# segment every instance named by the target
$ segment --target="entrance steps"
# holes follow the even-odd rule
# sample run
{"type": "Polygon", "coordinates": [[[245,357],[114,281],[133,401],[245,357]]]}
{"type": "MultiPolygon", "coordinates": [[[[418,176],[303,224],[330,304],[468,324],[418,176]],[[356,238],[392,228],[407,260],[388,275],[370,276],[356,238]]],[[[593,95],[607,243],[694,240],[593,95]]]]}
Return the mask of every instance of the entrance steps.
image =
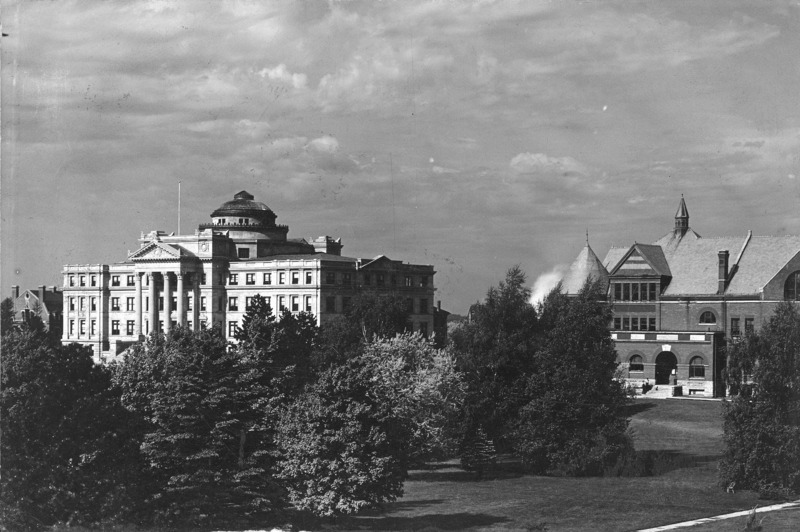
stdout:
{"type": "Polygon", "coordinates": [[[645,394],[641,395],[641,397],[656,399],[663,399],[673,397],[672,386],[670,385],[656,385],[645,394]]]}

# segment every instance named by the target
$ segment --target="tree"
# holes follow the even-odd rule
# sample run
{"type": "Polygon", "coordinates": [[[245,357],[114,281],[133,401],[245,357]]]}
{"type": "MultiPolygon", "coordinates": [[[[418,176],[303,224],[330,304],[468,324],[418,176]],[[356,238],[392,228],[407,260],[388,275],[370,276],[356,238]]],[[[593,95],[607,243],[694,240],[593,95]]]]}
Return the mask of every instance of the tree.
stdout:
{"type": "Polygon", "coordinates": [[[464,433],[474,433],[480,425],[485,429],[488,437],[496,442],[502,448],[506,448],[511,444],[510,433],[515,425],[518,410],[521,405],[525,376],[534,371],[537,327],[537,314],[530,302],[531,291],[525,286],[525,274],[517,265],[507,272],[505,280],[488,290],[485,300],[471,306],[469,321],[453,331],[452,340],[459,362],[459,369],[464,373],[468,389],[466,403],[464,433]]]}
{"type": "Polygon", "coordinates": [[[243,523],[255,518],[275,519],[283,505],[283,491],[273,478],[273,458],[270,452],[272,436],[265,429],[263,407],[266,394],[259,369],[230,347],[217,328],[192,332],[184,328],[176,328],[166,335],[151,334],[146,343],[134,345],[126,354],[114,377],[122,390],[122,404],[146,423],[140,450],[148,462],[154,484],[149,501],[157,522],[165,523],[180,522],[200,526],[224,522],[229,525],[237,520],[243,523]]]}
{"type": "Polygon", "coordinates": [[[9,333],[13,328],[14,324],[13,320],[14,316],[14,303],[11,298],[7,297],[0,302],[0,334],[4,335],[9,333]]]}
{"type": "Polygon", "coordinates": [[[277,442],[280,449],[279,476],[287,485],[291,502],[298,508],[323,516],[354,513],[364,508],[394,500],[401,495],[407,468],[408,456],[407,443],[409,438],[407,425],[392,406],[375,395],[374,383],[381,377],[375,373],[375,367],[360,357],[325,369],[317,381],[284,410],[278,425],[277,442]]]}
{"type": "Polygon", "coordinates": [[[93,523],[116,518],[131,517],[138,509],[139,489],[147,489],[138,477],[141,465],[133,432],[135,423],[120,405],[119,392],[112,387],[109,370],[93,363],[91,350],[76,344],[54,347],[43,332],[23,326],[2,337],[2,390],[0,394],[0,428],[2,432],[2,479],[0,483],[0,499],[15,506],[3,508],[3,522],[11,529],[35,528],[60,522],[93,523]]]}
{"type": "Polygon", "coordinates": [[[720,465],[720,481],[725,487],[735,482],[736,488],[754,490],[767,497],[788,497],[800,493],[800,318],[797,307],[792,302],[782,302],[768,323],[759,332],[746,335],[744,339],[729,346],[725,376],[732,398],[724,403],[724,434],[725,450],[720,465]]]}
{"type": "Polygon", "coordinates": [[[386,404],[392,405],[398,416],[409,424],[409,459],[414,462],[454,456],[459,444],[460,430],[459,421],[465,393],[465,386],[461,374],[457,371],[455,358],[449,350],[435,348],[432,342],[417,333],[406,332],[393,338],[376,338],[364,346],[364,358],[372,367],[378,378],[374,393],[386,404]]]}
{"type": "Polygon", "coordinates": [[[604,467],[615,463],[620,455],[630,449],[625,410],[628,400],[624,386],[615,377],[618,364],[616,351],[608,329],[611,318],[611,310],[600,283],[589,280],[576,297],[567,297],[557,286],[544,300],[539,310],[539,344],[535,354],[535,370],[527,374],[523,405],[520,410],[514,435],[514,449],[535,472],[555,471],[572,476],[602,474],[604,467]]]}

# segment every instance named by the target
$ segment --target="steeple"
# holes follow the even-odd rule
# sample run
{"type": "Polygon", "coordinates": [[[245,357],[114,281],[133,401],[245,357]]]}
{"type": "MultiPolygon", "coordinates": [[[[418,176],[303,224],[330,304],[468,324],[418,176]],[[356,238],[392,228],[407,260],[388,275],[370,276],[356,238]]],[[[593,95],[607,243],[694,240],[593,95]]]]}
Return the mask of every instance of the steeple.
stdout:
{"type": "Polygon", "coordinates": [[[688,210],[686,206],[684,198],[682,193],[679,206],[675,216],[675,227],[674,232],[683,236],[689,228],[689,215],[688,210]]]}

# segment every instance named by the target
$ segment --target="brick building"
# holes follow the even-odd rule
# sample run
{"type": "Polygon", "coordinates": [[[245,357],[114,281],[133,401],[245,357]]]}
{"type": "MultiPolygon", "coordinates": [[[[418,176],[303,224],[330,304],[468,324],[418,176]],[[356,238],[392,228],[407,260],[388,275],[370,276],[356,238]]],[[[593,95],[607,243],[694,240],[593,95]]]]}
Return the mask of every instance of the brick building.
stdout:
{"type": "Polygon", "coordinates": [[[689,216],[685,201],[681,198],[673,229],[652,244],[635,243],[627,248],[612,247],[601,262],[587,243],[562,283],[567,293],[576,293],[588,275],[601,280],[607,287],[608,298],[613,302],[612,336],[615,340],[623,373],[632,384],[679,385],[682,393],[721,397],[725,392],[721,373],[725,365],[724,346],[751,330],[755,330],[768,321],[778,303],[784,300],[800,301],[800,236],[755,236],[750,232],[743,236],[703,238],[689,227],[689,216]]]}
{"type": "Polygon", "coordinates": [[[63,298],[61,290],[55,286],[49,287],[42,285],[36,290],[27,290],[20,292],[19,286],[14,285],[12,289],[11,298],[13,305],[13,320],[16,325],[28,322],[32,316],[40,317],[45,327],[56,339],[62,335],[62,304],[63,298]]]}
{"type": "Polygon", "coordinates": [[[276,214],[268,207],[243,190],[211,214],[211,222],[203,224],[191,235],[178,235],[155,231],[140,236],[140,247],[120,263],[63,266],[63,343],[77,342],[92,346],[98,359],[111,358],[153,331],[165,331],[178,325],[192,328],[220,326],[229,339],[234,335],[254,295],[264,296],[272,308],[312,312],[320,324],[344,312],[353,297],[360,293],[392,294],[405,300],[410,311],[413,329],[425,335],[447,333],[435,316],[443,311],[433,305],[435,272],[432,265],[409,264],[380,255],[370,260],[341,256],[342,240],[324,236],[308,240],[287,238],[288,226],[275,224],[276,214]]]}

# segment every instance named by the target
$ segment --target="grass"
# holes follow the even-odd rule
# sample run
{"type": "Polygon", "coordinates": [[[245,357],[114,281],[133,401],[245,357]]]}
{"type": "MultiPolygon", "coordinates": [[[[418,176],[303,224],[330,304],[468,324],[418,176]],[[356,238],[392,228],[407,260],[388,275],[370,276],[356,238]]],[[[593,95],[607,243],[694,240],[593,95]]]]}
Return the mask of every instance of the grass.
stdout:
{"type": "Polygon", "coordinates": [[[716,401],[698,401],[686,399],[637,400],[631,408],[633,430],[637,451],[656,454],[657,476],[632,478],[560,478],[523,475],[512,461],[501,463],[494,477],[478,482],[473,475],[458,468],[456,462],[437,464],[432,469],[412,471],[406,484],[404,498],[385,506],[384,511],[339,520],[331,527],[352,530],[601,530],[614,531],[634,530],[737,511],[767,504],[751,492],[728,493],[716,485],[717,462],[722,449],[721,404],[716,401]]]}

